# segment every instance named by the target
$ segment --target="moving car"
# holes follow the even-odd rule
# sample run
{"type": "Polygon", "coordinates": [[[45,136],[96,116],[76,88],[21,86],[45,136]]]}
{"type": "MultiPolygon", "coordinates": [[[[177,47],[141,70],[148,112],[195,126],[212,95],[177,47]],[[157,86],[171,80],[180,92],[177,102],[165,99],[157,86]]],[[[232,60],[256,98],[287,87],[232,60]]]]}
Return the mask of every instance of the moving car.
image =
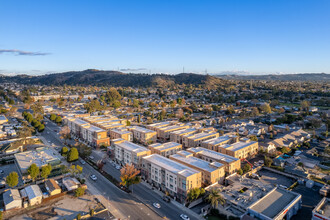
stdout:
{"type": "Polygon", "coordinates": [[[90,178],[95,181],[97,180],[97,177],[95,175],[91,175],[90,178]]]}
{"type": "Polygon", "coordinates": [[[181,219],[186,220],[190,220],[190,219],[187,215],[183,214],[180,215],[181,219]]]}
{"type": "Polygon", "coordinates": [[[161,207],[159,203],[153,203],[153,205],[154,207],[159,209],[161,207]]]}

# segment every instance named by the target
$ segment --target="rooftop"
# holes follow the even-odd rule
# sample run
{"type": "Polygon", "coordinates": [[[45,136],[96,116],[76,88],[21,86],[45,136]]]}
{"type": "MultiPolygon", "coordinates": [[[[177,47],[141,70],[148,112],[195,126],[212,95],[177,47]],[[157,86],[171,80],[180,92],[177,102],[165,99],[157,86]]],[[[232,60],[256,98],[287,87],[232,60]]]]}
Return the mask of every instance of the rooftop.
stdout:
{"type": "Polygon", "coordinates": [[[171,132],[173,134],[181,135],[197,131],[197,129],[195,128],[187,128],[189,129],[184,129],[171,132]]]}
{"type": "Polygon", "coordinates": [[[267,194],[262,198],[250,206],[249,209],[253,210],[266,216],[273,219],[274,218],[283,211],[290,204],[296,200],[297,199],[302,197],[298,194],[281,188],[275,188],[267,194]]]}
{"type": "Polygon", "coordinates": [[[174,161],[160,155],[156,154],[154,154],[147,156],[143,157],[144,160],[146,160],[171,172],[174,173],[182,175],[186,177],[199,173],[200,172],[189,167],[174,161]]]}
{"type": "Polygon", "coordinates": [[[313,212],[319,213],[317,214],[320,215],[321,215],[327,218],[330,218],[330,199],[325,197],[318,203],[318,205],[314,208],[313,212]]]}
{"type": "Polygon", "coordinates": [[[37,197],[42,197],[42,193],[38,185],[30,185],[26,187],[25,186],[25,191],[29,199],[30,200],[37,197]]]}
{"type": "Polygon", "coordinates": [[[217,132],[202,132],[200,133],[187,135],[187,136],[189,139],[196,140],[204,138],[217,134],[217,132]]]}
{"type": "Polygon", "coordinates": [[[214,138],[204,141],[204,143],[207,143],[213,145],[217,145],[227,141],[230,141],[231,139],[231,137],[227,135],[223,135],[225,136],[219,136],[221,137],[214,138]]]}
{"type": "Polygon", "coordinates": [[[150,150],[144,147],[133,143],[128,141],[124,141],[120,143],[118,143],[114,144],[120,147],[126,149],[124,150],[132,151],[138,153],[148,151],[150,150]]]}
{"type": "Polygon", "coordinates": [[[187,149],[187,151],[197,153],[213,159],[219,161],[223,161],[227,163],[230,163],[238,160],[240,160],[236,158],[231,156],[227,155],[214,151],[205,148],[199,147],[195,148],[191,148],[187,149]]]}
{"type": "Polygon", "coordinates": [[[176,147],[182,146],[182,145],[175,142],[169,142],[165,143],[162,143],[164,144],[158,143],[157,143],[149,145],[149,147],[160,150],[160,151],[170,149],[176,147]]]}
{"type": "Polygon", "coordinates": [[[216,166],[219,165],[221,166],[216,167],[210,166],[210,163],[206,161],[192,156],[186,157],[182,156],[179,154],[175,154],[170,156],[170,159],[173,158],[177,160],[181,161],[186,164],[189,164],[197,168],[199,168],[206,171],[211,172],[215,171],[218,168],[222,166],[224,166],[224,164],[219,163],[215,164],[216,166]]]}
{"type": "Polygon", "coordinates": [[[142,127],[136,126],[131,126],[130,129],[143,133],[154,133],[155,131],[147,129],[142,127]]]}
{"type": "Polygon", "coordinates": [[[91,126],[86,129],[92,132],[101,132],[105,131],[105,130],[98,127],[91,125],[93,126],[91,126]]]}
{"type": "Polygon", "coordinates": [[[252,141],[250,142],[238,142],[230,145],[228,144],[222,145],[221,147],[231,151],[237,151],[250,146],[258,142],[252,141]]]}

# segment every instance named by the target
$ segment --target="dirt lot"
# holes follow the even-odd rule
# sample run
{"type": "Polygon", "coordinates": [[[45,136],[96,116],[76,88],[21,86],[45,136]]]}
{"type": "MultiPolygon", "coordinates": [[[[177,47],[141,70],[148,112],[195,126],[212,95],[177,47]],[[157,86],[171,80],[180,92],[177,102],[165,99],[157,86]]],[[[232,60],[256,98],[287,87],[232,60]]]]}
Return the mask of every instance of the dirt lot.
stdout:
{"type": "Polygon", "coordinates": [[[29,219],[38,220],[42,220],[49,219],[54,220],[75,219],[78,213],[84,214],[89,213],[90,209],[97,209],[101,207],[95,200],[93,196],[89,195],[85,195],[79,198],[74,197],[70,195],[65,195],[59,200],[53,203],[50,203],[45,206],[40,207],[30,211],[22,215],[11,218],[13,220],[25,220],[29,219]]]}

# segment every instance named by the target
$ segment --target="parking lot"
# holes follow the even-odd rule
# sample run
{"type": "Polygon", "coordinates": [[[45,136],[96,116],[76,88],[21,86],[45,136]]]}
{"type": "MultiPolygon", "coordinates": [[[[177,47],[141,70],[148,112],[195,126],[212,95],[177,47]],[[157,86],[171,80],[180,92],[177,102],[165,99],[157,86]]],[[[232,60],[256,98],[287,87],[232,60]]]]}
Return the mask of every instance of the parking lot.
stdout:
{"type": "Polygon", "coordinates": [[[292,185],[295,181],[296,180],[287,177],[283,175],[278,174],[264,169],[261,169],[258,173],[262,175],[261,181],[265,184],[269,184],[274,186],[277,185],[282,185],[288,187],[292,185]]]}
{"type": "Polygon", "coordinates": [[[18,172],[18,168],[14,162],[13,163],[2,165],[0,166],[0,170],[3,170],[3,173],[0,173],[0,176],[1,180],[5,180],[5,177],[8,176],[9,173],[13,172],[17,172],[19,176],[19,181],[18,185],[22,185],[23,183],[23,181],[19,171],[18,172]]]}

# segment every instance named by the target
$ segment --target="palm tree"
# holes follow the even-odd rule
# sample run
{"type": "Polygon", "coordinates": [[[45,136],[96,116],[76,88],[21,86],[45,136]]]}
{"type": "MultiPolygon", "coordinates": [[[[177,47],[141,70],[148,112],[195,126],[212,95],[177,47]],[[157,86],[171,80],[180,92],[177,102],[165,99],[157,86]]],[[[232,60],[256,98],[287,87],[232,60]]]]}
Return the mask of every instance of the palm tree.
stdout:
{"type": "Polygon", "coordinates": [[[213,208],[217,208],[219,204],[219,202],[222,206],[223,205],[225,204],[225,200],[220,193],[220,190],[218,189],[212,189],[209,193],[209,194],[206,199],[211,205],[213,208]]]}

